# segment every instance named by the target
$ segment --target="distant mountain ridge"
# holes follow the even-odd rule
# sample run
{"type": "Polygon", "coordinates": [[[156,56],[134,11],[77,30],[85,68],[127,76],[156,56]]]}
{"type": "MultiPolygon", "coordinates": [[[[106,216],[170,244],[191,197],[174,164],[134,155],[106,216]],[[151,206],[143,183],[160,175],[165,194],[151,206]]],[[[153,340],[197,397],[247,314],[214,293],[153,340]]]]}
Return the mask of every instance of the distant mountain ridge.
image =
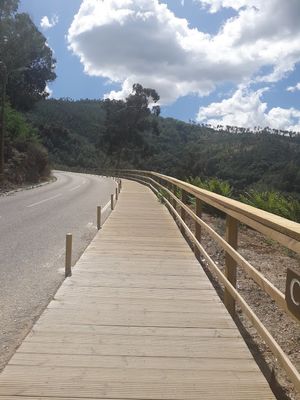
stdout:
{"type": "MultiPolygon", "coordinates": [[[[215,177],[227,181],[238,191],[254,187],[272,189],[299,195],[300,191],[300,135],[296,133],[265,128],[250,129],[227,126],[214,128],[210,126],[187,123],[175,119],[159,117],[159,137],[147,132],[143,133],[146,145],[142,148],[132,146],[125,148],[122,154],[121,167],[151,169],[182,178],[199,176],[203,178],[215,177]]],[[[104,141],[105,121],[105,112],[102,101],[92,100],[73,101],[69,99],[51,99],[38,103],[27,116],[38,129],[43,143],[48,150],[50,158],[54,164],[66,167],[97,171],[103,168],[115,166],[114,155],[107,155],[107,136],[104,141]]]]}

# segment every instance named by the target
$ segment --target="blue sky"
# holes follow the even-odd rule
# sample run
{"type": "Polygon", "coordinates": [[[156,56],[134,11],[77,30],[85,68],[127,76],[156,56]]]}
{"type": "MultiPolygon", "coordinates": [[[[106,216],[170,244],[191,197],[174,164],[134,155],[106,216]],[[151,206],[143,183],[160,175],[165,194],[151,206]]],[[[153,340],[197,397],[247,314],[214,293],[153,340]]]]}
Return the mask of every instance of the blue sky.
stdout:
{"type": "Polygon", "coordinates": [[[30,14],[33,20],[46,37],[57,61],[57,79],[49,86],[54,98],[68,97],[73,99],[90,98],[124,98],[129,93],[133,83],[140,82],[143,86],[155,88],[161,97],[162,114],[184,120],[195,120],[201,123],[245,126],[246,127],[262,126],[300,131],[300,23],[300,0],[187,0],[21,0],[19,10],[30,14]]]}

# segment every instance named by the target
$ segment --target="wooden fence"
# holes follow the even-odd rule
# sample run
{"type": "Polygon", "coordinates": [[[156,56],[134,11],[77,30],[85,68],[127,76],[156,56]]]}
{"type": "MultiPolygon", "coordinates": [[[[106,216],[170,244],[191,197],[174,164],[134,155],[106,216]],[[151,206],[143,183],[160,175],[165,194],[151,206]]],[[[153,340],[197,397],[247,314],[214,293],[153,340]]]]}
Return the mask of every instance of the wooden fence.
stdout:
{"type": "MultiPolygon", "coordinates": [[[[186,234],[192,242],[197,256],[201,255],[205,260],[211,271],[224,287],[224,302],[231,315],[235,314],[236,301],[242,310],[283,367],[298,391],[300,391],[300,374],[282,349],[245,300],[237,290],[237,266],[241,267],[256,284],[286,313],[299,322],[299,314],[292,312],[284,294],[277,288],[260,272],[249,263],[238,251],[238,229],[239,223],[244,224],[272,239],[289,249],[300,254],[300,224],[239,202],[194,186],[178,179],[150,171],[128,170],[114,171],[113,175],[137,181],[150,187],[167,206],[174,217],[180,225],[182,232],[186,234]],[[225,214],[226,218],[226,230],[225,239],[201,219],[204,204],[211,206],[225,214]],[[224,274],[213,260],[201,243],[201,237],[204,231],[225,251],[225,269],[224,274]],[[188,214],[196,225],[193,233],[185,221],[188,214]],[[191,197],[195,199],[195,213],[187,204],[191,197]]],[[[293,290],[297,291],[297,300],[299,295],[300,281],[293,279],[293,290]]],[[[297,310],[300,304],[295,302],[297,310]]]]}

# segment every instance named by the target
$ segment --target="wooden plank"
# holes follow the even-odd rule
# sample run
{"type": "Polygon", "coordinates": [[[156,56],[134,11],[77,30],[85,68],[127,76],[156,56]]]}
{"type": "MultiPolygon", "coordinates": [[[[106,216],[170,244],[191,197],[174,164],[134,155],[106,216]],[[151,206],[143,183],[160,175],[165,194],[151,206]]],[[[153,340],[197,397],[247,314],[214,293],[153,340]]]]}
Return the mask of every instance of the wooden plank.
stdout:
{"type": "Polygon", "coordinates": [[[210,282],[197,280],[193,275],[192,277],[186,276],[163,276],[159,275],[155,276],[148,275],[144,277],[137,276],[128,276],[120,274],[115,276],[109,275],[101,279],[101,274],[99,280],[95,280],[91,279],[84,274],[83,276],[74,275],[67,281],[67,285],[85,286],[94,287],[117,287],[140,288],[170,288],[174,289],[178,288],[193,289],[209,289],[211,286],[210,282]]]}
{"type": "Polygon", "coordinates": [[[107,311],[88,313],[83,311],[69,310],[66,313],[64,310],[56,309],[47,309],[39,320],[43,322],[45,318],[52,323],[59,322],[64,322],[76,324],[108,325],[135,326],[171,327],[201,327],[221,329],[233,327],[233,323],[229,315],[219,314],[215,316],[212,316],[208,309],[206,314],[193,313],[149,312],[137,312],[133,315],[118,311],[107,311]]]}
{"type": "Polygon", "coordinates": [[[186,342],[181,342],[171,339],[157,343],[154,338],[148,339],[151,343],[147,345],[146,335],[140,340],[131,338],[127,340],[113,337],[111,341],[107,341],[99,344],[78,343],[74,342],[70,343],[67,341],[61,343],[51,342],[46,342],[24,341],[19,350],[20,353],[54,354],[91,355],[96,354],[100,356],[117,355],[144,357],[176,357],[226,359],[246,359],[250,357],[249,352],[245,348],[245,343],[239,343],[237,339],[231,341],[224,338],[216,338],[219,340],[209,340],[209,337],[205,340],[197,342],[193,347],[192,343],[187,346],[186,342]],[[232,348],[234,348],[234,356],[232,353],[232,348]]]}
{"type": "Polygon", "coordinates": [[[214,288],[194,290],[177,288],[176,290],[169,288],[139,288],[117,287],[91,286],[82,286],[68,285],[64,284],[58,291],[56,297],[68,295],[79,295],[85,298],[88,297],[95,297],[104,298],[108,297],[142,299],[167,299],[190,300],[194,299],[200,301],[204,298],[210,297],[214,299],[218,299],[217,293],[212,289],[214,288]]]}
{"type": "Polygon", "coordinates": [[[149,300],[142,303],[133,299],[124,299],[118,300],[114,298],[106,298],[106,302],[101,304],[99,300],[91,299],[85,299],[81,300],[76,297],[72,299],[69,298],[63,301],[56,301],[51,303],[48,308],[71,310],[73,309],[78,310],[86,310],[91,312],[94,308],[96,312],[100,312],[101,310],[110,311],[138,312],[138,311],[149,312],[173,312],[190,313],[201,312],[201,309],[205,309],[212,313],[223,313],[220,300],[219,302],[209,299],[205,303],[204,299],[200,304],[195,301],[180,302],[176,301],[149,300]]]}
{"type": "Polygon", "coordinates": [[[138,369],[159,369],[192,370],[196,370],[199,374],[201,370],[218,372],[222,371],[260,371],[254,362],[248,358],[214,358],[203,358],[173,357],[152,357],[116,356],[93,355],[55,354],[23,353],[17,352],[8,365],[46,367],[90,368],[115,368],[138,369]]]}
{"type": "MultiPolygon", "coordinates": [[[[63,393],[65,397],[81,397],[88,396],[98,398],[111,398],[115,397],[157,399],[184,399],[215,398],[224,399],[230,395],[230,399],[249,399],[249,388],[252,382],[256,382],[255,387],[251,387],[251,396],[256,395],[259,399],[264,385],[264,380],[260,373],[254,372],[222,371],[222,380],[210,371],[201,371],[201,375],[197,371],[185,370],[172,370],[118,369],[114,368],[108,369],[96,369],[64,368],[56,367],[53,375],[53,368],[45,368],[27,367],[25,376],[23,367],[11,366],[3,373],[0,391],[1,396],[15,395],[20,393],[24,396],[59,396],[63,393]],[[233,390],[231,383],[234,378],[238,383],[238,390],[233,390]],[[221,389],[222,397],[217,394],[221,389]],[[51,380],[48,379],[51,373],[51,380]]],[[[274,399],[271,393],[262,399],[274,399]]]]}
{"type": "Polygon", "coordinates": [[[35,325],[28,337],[41,333],[63,335],[71,330],[73,334],[77,334],[114,335],[127,336],[131,335],[136,336],[163,336],[167,337],[171,336],[190,337],[221,337],[242,338],[239,332],[235,327],[223,329],[209,328],[180,328],[150,327],[122,326],[86,325],[82,324],[78,325],[64,324],[65,323],[57,324],[40,323],[35,325]]]}
{"type": "MultiPolygon", "coordinates": [[[[62,367],[56,366],[54,381],[61,383],[66,382],[75,383],[77,380],[79,384],[91,382],[98,383],[102,382],[135,383],[167,383],[180,384],[185,383],[196,384],[199,379],[199,374],[198,370],[155,369],[117,368],[90,368],[87,375],[85,368],[74,368],[62,367]]],[[[48,367],[38,368],[34,366],[28,366],[25,376],[23,366],[9,365],[3,375],[3,383],[5,387],[6,382],[13,381],[17,386],[26,384],[26,379],[33,382],[38,381],[46,386],[51,384],[48,379],[49,375],[53,374],[53,367],[48,367]]],[[[260,380],[258,371],[247,371],[243,372],[235,371],[226,371],[222,370],[223,380],[232,378],[234,374],[238,380],[249,381],[256,379],[260,380]]],[[[201,380],[210,379],[212,371],[201,370],[201,380]]]]}

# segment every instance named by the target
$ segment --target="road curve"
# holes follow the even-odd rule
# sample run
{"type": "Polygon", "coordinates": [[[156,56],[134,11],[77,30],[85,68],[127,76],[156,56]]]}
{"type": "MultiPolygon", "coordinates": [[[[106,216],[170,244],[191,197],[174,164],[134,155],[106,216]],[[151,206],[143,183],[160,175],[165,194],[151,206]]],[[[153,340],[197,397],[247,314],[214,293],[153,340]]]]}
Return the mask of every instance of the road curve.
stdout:
{"type": "MultiPolygon", "coordinates": [[[[0,197],[0,371],[8,360],[34,321],[40,314],[56,291],[64,276],[64,258],[65,234],[69,232],[73,233],[73,264],[96,233],[96,206],[100,204],[103,208],[110,200],[110,196],[115,190],[115,183],[110,179],[92,175],[55,171],[56,181],[33,189],[20,191],[7,196],[0,197]]],[[[109,206],[104,214],[104,219],[108,216],[109,206]]]]}

